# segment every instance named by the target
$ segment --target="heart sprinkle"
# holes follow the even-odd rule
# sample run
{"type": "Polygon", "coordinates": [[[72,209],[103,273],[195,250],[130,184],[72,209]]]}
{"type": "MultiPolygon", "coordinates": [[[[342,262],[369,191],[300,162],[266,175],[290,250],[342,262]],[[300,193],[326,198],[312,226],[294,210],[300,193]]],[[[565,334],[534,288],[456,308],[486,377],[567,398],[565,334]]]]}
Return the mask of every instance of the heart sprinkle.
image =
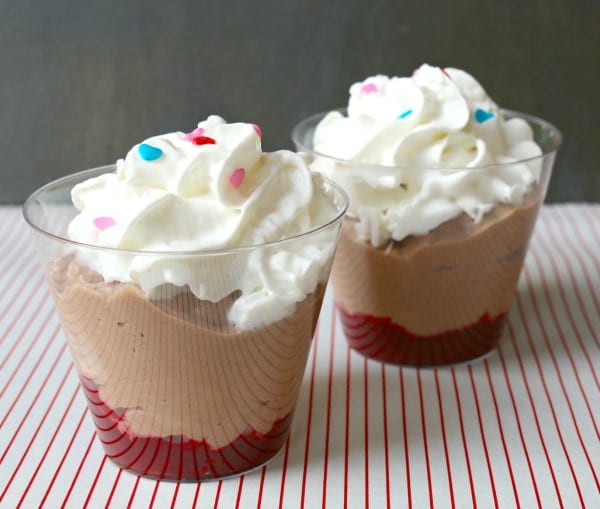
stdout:
{"type": "Polygon", "coordinates": [[[397,119],[403,119],[407,117],[412,114],[413,110],[411,109],[409,109],[405,111],[398,115],[397,119]]]}
{"type": "Polygon", "coordinates": [[[475,112],[475,118],[478,123],[483,123],[492,118],[496,115],[492,113],[484,110],[480,108],[477,108],[475,112]]]}
{"type": "Polygon", "coordinates": [[[262,131],[260,127],[256,124],[251,124],[254,129],[259,137],[260,138],[262,138],[262,131]]]}
{"type": "Polygon", "coordinates": [[[102,217],[97,217],[93,220],[93,224],[100,230],[104,230],[111,227],[115,225],[116,223],[115,219],[109,216],[100,216],[102,217]]]}
{"type": "Polygon", "coordinates": [[[191,139],[192,143],[198,146],[209,144],[215,144],[216,142],[213,138],[206,136],[197,136],[191,139]]]}
{"type": "Polygon", "coordinates": [[[143,143],[138,146],[138,152],[141,158],[146,161],[151,161],[155,160],[159,158],[163,155],[163,151],[159,148],[148,144],[143,143]]]}
{"type": "Polygon", "coordinates": [[[241,185],[244,180],[246,172],[244,168],[239,168],[235,170],[234,170],[230,176],[229,177],[229,184],[234,187],[237,188],[241,185]]]}
{"type": "Polygon", "coordinates": [[[378,92],[378,86],[373,83],[369,83],[362,85],[361,90],[364,93],[369,94],[378,92]]]}
{"type": "Polygon", "coordinates": [[[203,135],[204,134],[204,130],[202,127],[198,127],[191,132],[186,134],[185,137],[186,140],[191,141],[195,138],[203,135]]]}

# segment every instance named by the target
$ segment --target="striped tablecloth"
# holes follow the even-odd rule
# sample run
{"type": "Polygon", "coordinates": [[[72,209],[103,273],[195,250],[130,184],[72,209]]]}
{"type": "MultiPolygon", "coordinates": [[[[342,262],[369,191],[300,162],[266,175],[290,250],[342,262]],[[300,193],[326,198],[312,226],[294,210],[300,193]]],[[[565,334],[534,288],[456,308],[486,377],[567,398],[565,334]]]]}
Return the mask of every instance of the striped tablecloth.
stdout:
{"type": "Polygon", "coordinates": [[[90,507],[313,508],[320,507],[511,508],[600,507],[600,204],[568,204],[543,207],[501,347],[484,360],[468,365],[435,369],[398,368],[369,361],[347,349],[329,290],[326,297],[289,439],[283,452],[265,467],[248,475],[224,481],[199,484],[182,484],[142,479],[117,469],[102,453],[32,245],[32,240],[17,207],[0,207],[0,507],[90,507]]]}

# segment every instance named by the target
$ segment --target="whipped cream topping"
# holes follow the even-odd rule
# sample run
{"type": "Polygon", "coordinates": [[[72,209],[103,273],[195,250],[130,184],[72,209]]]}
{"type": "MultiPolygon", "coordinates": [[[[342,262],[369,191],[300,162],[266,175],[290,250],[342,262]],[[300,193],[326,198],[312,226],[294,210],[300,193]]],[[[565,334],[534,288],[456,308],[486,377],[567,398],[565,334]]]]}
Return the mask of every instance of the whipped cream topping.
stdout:
{"type": "Polygon", "coordinates": [[[337,160],[317,157],[312,167],[324,173],[342,185],[351,197],[351,212],[359,218],[357,229],[359,235],[376,246],[382,246],[391,239],[399,241],[409,235],[422,235],[464,212],[477,222],[499,203],[520,204],[533,183],[537,181],[541,167],[541,149],[533,139],[533,131],[527,122],[520,118],[505,119],[500,109],[471,75],[459,69],[434,67],[424,64],[409,77],[403,78],[377,75],[351,86],[347,114],[335,110],[324,116],[315,129],[312,145],[314,152],[337,160]]]}
{"type": "Polygon", "coordinates": [[[217,302],[236,291],[242,292],[230,311],[229,320],[241,329],[254,328],[283,318],[320,283],[326,281],[337,229],[331,229],[276,245],[215,255],[190,254],[195,251],[253,246],[297,236],[325,225],[340,215],[319,174],[311,174],[304,157],[289,151],[262,153],[259,127],[252,124],[238,123],[228,124],[219,116],[211,116],[190,133],[176,132],[152,137],[133,147],[124,159],[117,161],[115,172],[103,174],[76,185],[72,190],[72,201],[80,212],[69,225],[68,235],[71,240],[90,245],[141,252],[137,253],[80,248],[77,254],[86,265],[102,274],[106,281],[137,282],[150,298],[170,297],[186,286],[199,298],[217,302]]]}

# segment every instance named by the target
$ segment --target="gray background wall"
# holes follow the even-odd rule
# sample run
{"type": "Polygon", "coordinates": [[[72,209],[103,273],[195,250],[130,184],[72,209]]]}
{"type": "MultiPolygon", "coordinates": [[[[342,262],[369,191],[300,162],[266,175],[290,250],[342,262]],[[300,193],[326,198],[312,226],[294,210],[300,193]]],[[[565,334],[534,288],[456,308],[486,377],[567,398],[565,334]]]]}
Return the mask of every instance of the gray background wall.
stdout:
{"type": "Polygon", "coordinates": [[[476,76],[499,105],[544,117],[562,128],[565,139],[551,184],[548,201],[600,201],[599,136],[599,36],[600,2],[596,0],[478,0],[474,1],[376,0],[235,0],[216,2],[197,0],[0,0],[0,203],[20,203],[31,190],[52,179],[76,170],[113,162],[124,155],[130,146],[155,133],[190,129],[209,114],[218,113],[230,121],[256,122],[264,128],[263,149],[293,148],[288,133],[295,122],[309,114],[345,104],[349,85],[372,74],[406,75],[423,62],[462,68],[476,76]]]}

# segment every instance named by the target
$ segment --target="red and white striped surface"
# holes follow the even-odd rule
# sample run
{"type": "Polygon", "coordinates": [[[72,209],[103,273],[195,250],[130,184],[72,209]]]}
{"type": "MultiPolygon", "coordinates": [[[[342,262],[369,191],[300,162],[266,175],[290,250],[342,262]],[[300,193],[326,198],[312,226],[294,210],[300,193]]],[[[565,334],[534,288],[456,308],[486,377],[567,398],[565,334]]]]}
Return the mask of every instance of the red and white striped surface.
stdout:
{"type": "Polygon", "coordinates": [[[315,508],[320,507],[509,508],[600,507],[600,205],[546,205],[541,213],[505,335],[498,350],[484,360],[465,366],[421,370],[380,365],[348,350],[328,291],[289,439],[284,451],[265,467],[247,475],[225,481],[200,484],[180,484],[141,479],[118,469],[103,456],[46,287],[29,234],[17,207],[0,207],[0,507],[100,507],[315,508]]]}

